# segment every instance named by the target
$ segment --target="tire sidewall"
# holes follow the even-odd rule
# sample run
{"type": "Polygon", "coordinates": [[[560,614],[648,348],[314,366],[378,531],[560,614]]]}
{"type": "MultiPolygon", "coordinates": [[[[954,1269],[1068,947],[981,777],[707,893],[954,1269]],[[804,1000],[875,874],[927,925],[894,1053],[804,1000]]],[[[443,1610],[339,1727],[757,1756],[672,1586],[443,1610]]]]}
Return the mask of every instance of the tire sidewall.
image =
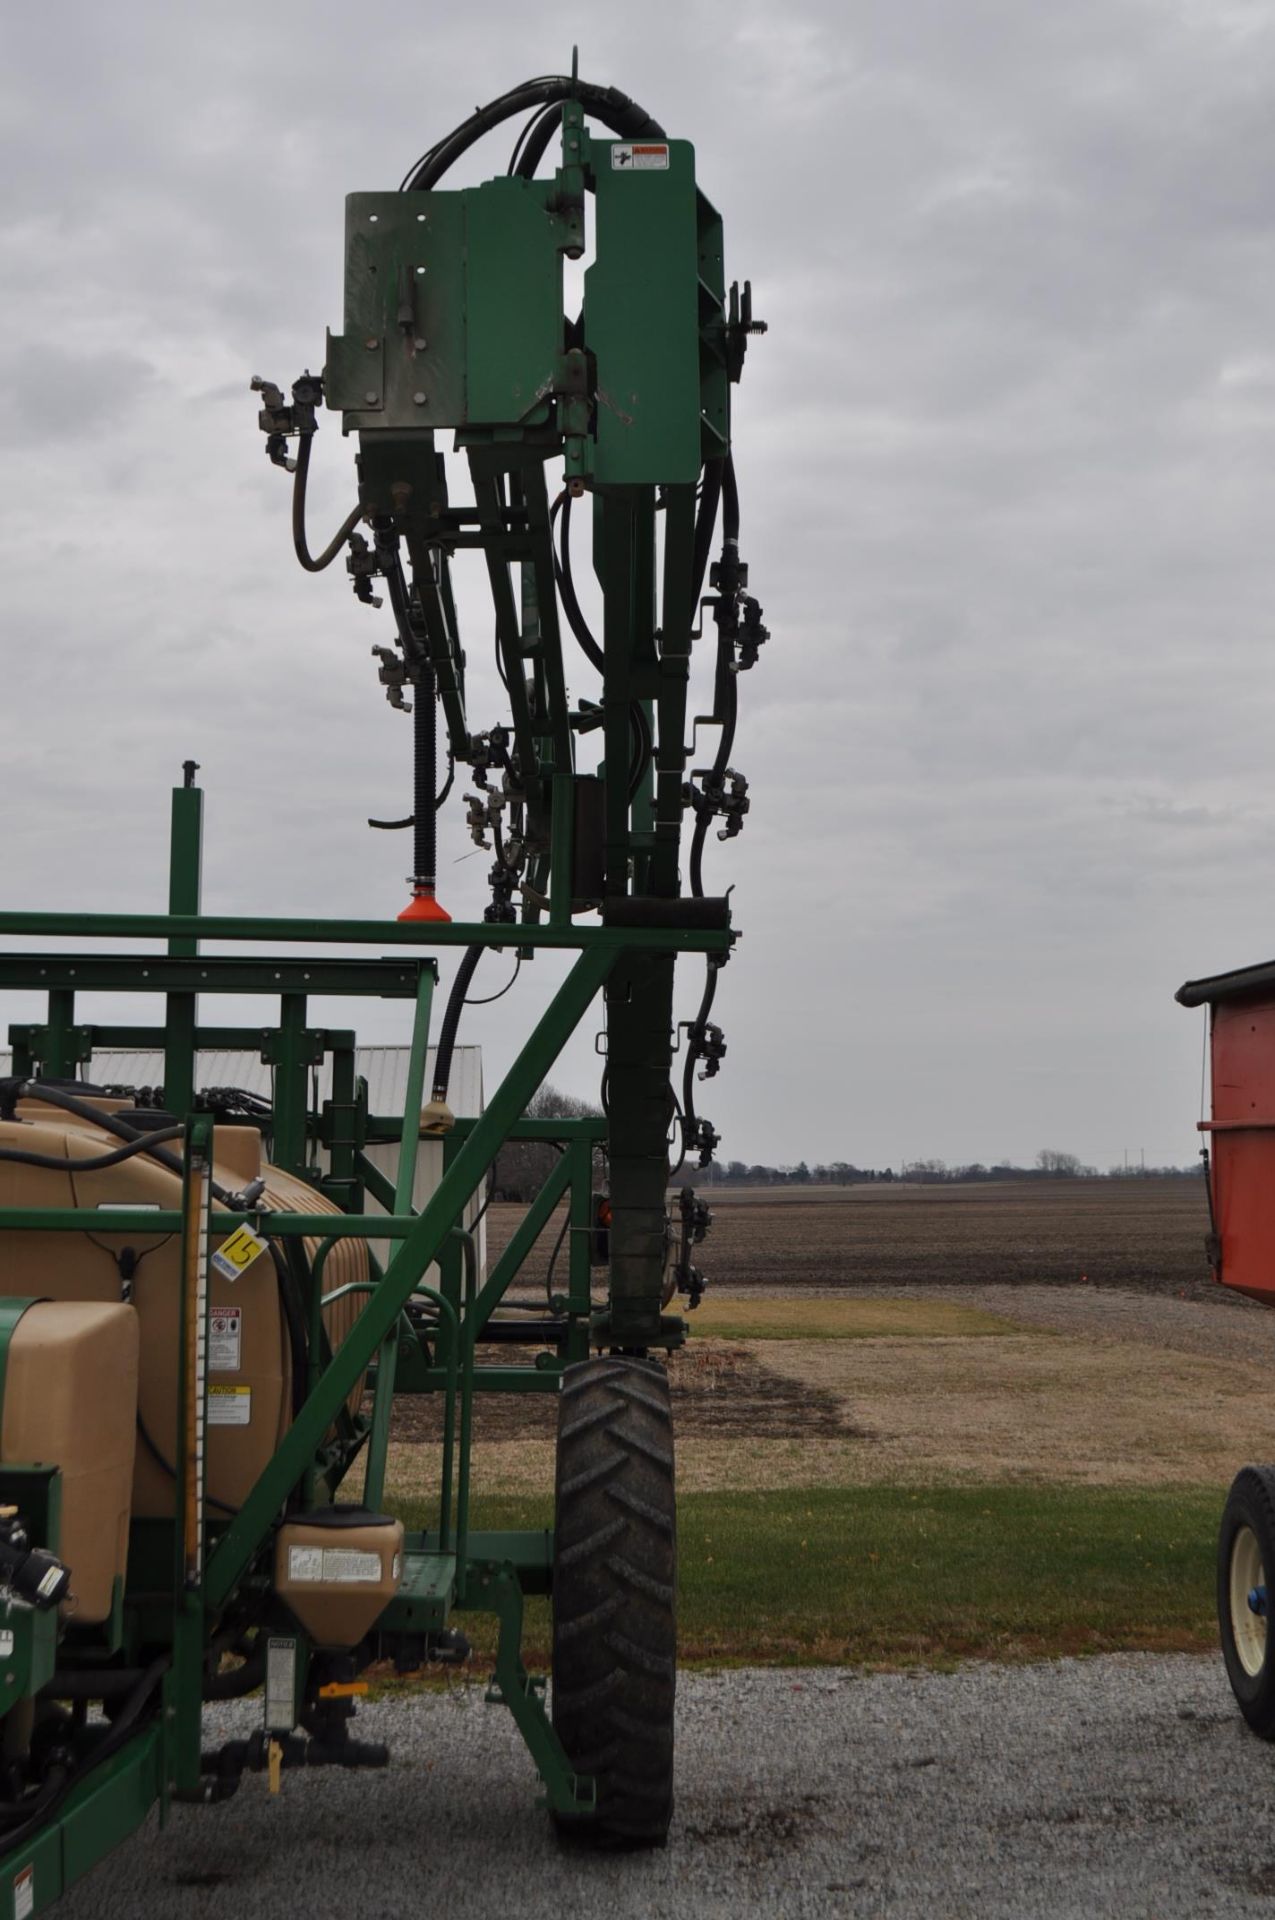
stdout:
{"type": "Polygon", "coordinates": [[[1217,1603],[1222,1652],[1230,1685],[1248,1725],[1265,1738],[1275,1737],[1275,1636],[1268,1629],[1266,1654],[1258,1674],[1250,1675],[1245,1668],[1235,1645],[1231,1608],[1231,1564],[1236,1537],[1246,1526],[1255,1535],[1268,1581],[1275,1586],[1275,1468],[1247,1467],[1238,1475],[1228,1495],[1219,1532],[1217,1564],[1217,1603]]]}

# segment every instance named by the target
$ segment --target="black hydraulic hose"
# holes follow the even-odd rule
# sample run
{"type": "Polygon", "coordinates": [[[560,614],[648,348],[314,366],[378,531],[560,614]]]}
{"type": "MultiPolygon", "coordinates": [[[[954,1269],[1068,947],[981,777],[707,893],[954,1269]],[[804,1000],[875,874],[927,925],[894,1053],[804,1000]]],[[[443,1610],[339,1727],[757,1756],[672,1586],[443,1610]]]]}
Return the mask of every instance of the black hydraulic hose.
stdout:
{"type": "Polygon", "coordinates": [[[567,1212],[551,1253],[546,1275],[545,1283],[547,1300],[552,1302],[553,1279],[557,1261],[570,1226],[570,1206],[567,1212]]]}
{"type": "MultiPolygon", "coordinates": [[[[695,540],[696,577],[702,587],[701,530],[705,532],[702,551],[706,559],[720,495],[722,515],[723,560],[731,547],[737,554],[740,525],[740,503],[733,457],[729,456],[706,471],[695,540]],[[710,501],[710,477],[714,477],[716,490],[710,501]]],[[[682,1154],[669,1179],[675,1178],[686,1158],[688,1143],[697,1124],[694,1102],[694,1069],[702,1056],[704,1033],[713,1005],[720,967],[708,956],[703,997],[688,1036],[680,1117],[682,1154]]],[[[731,760],[738,720],[738,675],[731,671],[731,641],[719,632],[714,706],[719,709],[722,723],[710,778],[715,786],[721,783],[731,760]]],[[[701,899],[704,894],[702,864],[708,829],[713,816],[708,804],[701,801],[697,808],[688,861],[692,896],[701,899]]]]}
{"type": "Polygon", "coordinates": [[[266,1655],[264,1647],[261,1652],[253,1652],[240,1666],[225,1673],[216,1673],[206,1677],[203,1688],[203,1697],[206,1701],[219,1702],[241,1698],[261,1685],[265,1677],[266,1655]]]}
{"type": "MultiPolygon", "coordinates": [[[[718,746],[714,759],[711,778],[715,784],[721,780],[728,766],[736,732],[738,709],[738,683],[736,674],[725,672],[718,675],[724,683],[722,693],[725,709],[718,746]]],[[[708,830],[713,816],[709,804],[701,800],[696,807],[696,819],[690,846],[689,868],[693,898],[703,898],[702,860],[708,830]]],[[[729,643],[724,640],[719,643],[719,662],[729,643]]]]}
{"type": "Polygon", "coordinates": [[[515,959],[515,968],[509,980],[494,994],[478,998],[467,998],[466,1005],[480,1006],[492,1004],[505,996],[512,988],[519,977],[522,961],[521,955],[517,955],[515,959]]]}
{"type": "Polygon", "coordinates": [[[381,563],[402,652],[406,661],[415,666],[428,659],[423,646],[412,624],[409,592],[399,553],[397,540],[383,536],[377,538],[377,555],[381,563]]]}
{"type": "MultiPolygon", "coordinates": [[[[120,1115],[107,1114],[91,1104],[39,1080],[20,1082],[20,1097],[35,1099],[62,1109],[128,1142],[146,1139],[143,1130],[129,1125],[120,1115]]],[[[210,1180],[210,1190],[214,1198],[237,1210],[246,1210],[260,1194],[260,1183],[253,1181],[243,1193],[232,1192],[215,1180],[210,1180]]],[[[179,1176],[185,1176],[182,1158],[157,1144],[146,1148],[149,1157],[179,1176]]],[[[69,1164],[88,1169],[90,1163],[83,1161],[69,1164]]],[[[58,1161],[59,1170],[67,1163],[58,1161]]]]}
{"type": "Polygon", "coordinates": [[[724,714],[718,745],[713,764],[713,774],[719,778],[724,775],[729,765],[735,739],[738,715],[738,678],[736,674],[724,670],[723,675],[723,694],[724,714]]]}
{"type": "Polygon", "coordinates": [[[476,945],[465,949],[450,991],[438,1040],[432,1096],[434,1102],[446,1102],[457,1034],[462,1010],[471,983],[484,949],[476,945]]]}
{"type": "Polygon", "coordinates": [[[437,712],[436,678],[433,666],[427,660],[419,667],[413,712],[414,758],[414,885],[434,889],[436,876],[437,820],[437,712]]]}
{"type": "Polygon", "coordinates": [[[693,830],[689,855],[689,867],[692,897],[703,898],[702,860],[710,816],[705,808],[697,814],[695,826],[693,830]]]}
{"type": "Polygon", "coordinates": [[[691,619],[694,624],[698,611],[708,565],[722,487],[722,461],[713,461],[706,464],[696,520],[693,549],[691,619]]]}
{"type": "Polygon", "coordinates": [[[52,1780],[24,1807],[0,1810],[0,1827],[7,1828],[0,1836],[0,1854],[10,1854],[34,1835],[81,1778],[95,1769],[122,1747],[146,1708],[170,1663],[168,1654],[152,1662],[144,1672],[103,1738],[97,1742],[81,1764],[57,1775],[55,1787],[52,1780]],[[21,1823],[10,1827],[9,1817],[16,1817],[21,1823]]]}
{"type": "Polygon", "coordinates": [[[242,1114],[252,1119],[268,1120],[272,1117],[273,1109],[270,1101],[246,1089],[230,1086],[226,1087],[207,1087],[200,1089],[199,1097],[211,1111],[225,1115],[242,1114]]]}
{"type": "Polygon", "coordinates": [[[721,464],[721,478],[723,509],[723,544],[738,544],[740,525],[740,504],[733,455],[728,454],[721,464]]]}
{"type": "Polygon", "coordinates": [[[291,1388],[293,1417],[298,1414],[306,1396],[308,1367],[309,1339],[308,1317],[303,1299],[299,1297],[296,1276],[290,1262],[290,1256],[305,1264],[311,1288],[314,1284],[303,1251],[294,1240],[289,1242],[289,1256],[283,1255],[276,1241],[271,1240],[268,1245],[275,1271],[280,1301],[289,1338],[292,1377],[291,1388]]]}
{"type": "Polygon", "coordinates": [[[682,1109],[685,1133],[695,1126],[696,1119],[694,1108],[694,1069],[702,1055],[702,1041],[715,996],[719,968],[711,963],[710,958],[702,1000],[688,1036],[687,1054],[684,1068],[682,1109]]]}
{"type": "MultiPolygon", "coordinates": [[[[420,175],[423,169],[432,164],[445,146],[449,143],[454,135],[448,135],[438,140],[410,167],[400,183],[400,191],[408,190],[414,179],[420,175]]],[[[538,82],[530,81],[523,84],[517,91],[520,95],[535,86],[538,82]]],[[[533,119],[536,115],[537,101],[528,98],[527,104],[533,111],[533,119]]],[[[475,109],[476,113],[490,112],[491,108],[485,109],[475,109]]],[[[539,76],[540,81],[547,80],[551,76],[539,76]]],[[[510,95],[504,95],[501,99],[508,99],[510,95]]]]}
{"type": "MultiPolygon", "coordinates": [[[[137,1433],[146,1451],[153,1461],[167,1477],[175,1482],[177,1477],[175,1466],[168,1460],[147,1428],[139,1408],[136,1414],[136,1425],[137,1433]]],[[[229,1517],[236,1517],[240,1510],[236,1507],[223,1502],[205,1491],[205,1503],[229,1517]]]]}
{"type": "Polygon", "coordinates": [[[56,1672],[41,1692],[47,1699],[56,1701],[95,1700],[112,1700],[132,1692],[144,1675],[144,1668],[113,1668],[107,1669],[78,1668],[56,1672]]]}
{"type": "Polygon", "coordinates": [[[30,1797],[14,1806],[0,1806],[0,1855],[11,1851],[47,1818],[65,1795],[74,1777],[72,1771],[63,1763],[51,1769],[43,1784],[30,1797]],[[22,1822],[15,1830],[9,1824],[15,1821],[22,1822]]]}
{"type": "Polygon", "coordinates": [[[561,104],[556,104],[542,112],[528,130],[520,157],[510,171],[520,177],[530,179],[534,177],[540,162],[551,141],[560,129],[563,115],[561,104]]]}
{"type": "MultiPolygon", "coordinates": [[[[29,1081],[23,1085],[23,1097],[35,1099],[56,1107],[86,1121],[126,1141],[132,1142],[146,1137],[136,1128],[132,1127],[117,1115],[107,1114],[85,1101],[38,1081],[29,1081]]],[[[158,1144],[147,1150],[150,1157],[180,1176],[184,1173],[182,1159],[158,1144]]],[[[223,1201],[231,1199],[229,1192],[213,1181],[212,1190],[215,1197],[223,1201]]]]}
{"type": "Polygon", "coordinates": [[[665,137],[663,128],[644,109],[620,91],[559,75],[548,76],[520,85],[474,113],[468,120],[432,148],[403,181],[404,190],[421,191],[434,187],[450,166],[476,141],[504,121],[541,106],[578,98],[584,110],[624,138],[658,140],[665,137]]]}
{"type": "Polygon", "coordinates": [[[305,570],[316,573],[325,570],[342,550],[349,536],[363,516],[362,505],[356,506],[347,517],[330,543],[318,556],[311,556],[308,546],[305,525],[307,481],[313,435],[306,432],[300,436],[295,469],[292,502],[292,534],[297,559],[305,570]]]}
{"type": "MultiPolygon", "coordinates": [[[[547,119],[553,120],[555,125],[561,119],[561,108],[555,104],[541,108],[532,114],[524,124],[515,143],[507,171],[509,176],[529,177],[524,172],[524,153],[528,141],[537,134],[542,122],[547,119]]],[[[543,154],[545,142],[537,148],[536,160],[543,154]]]]}
{"type": "Polygon", "coordinates": [[[640,701],[632,701],[630,705],[630,724],[634,739],[634,752],[631,764],[628,791],[630,803],[636,796],[651,760],[653,752],[653,740],[650,722],[644,707],[640,701]]]}
{"type": "Polygon", "coordinates": [[[43,1154],[23,1149],[0,1147],[0,1161],[30,1166],[44,1170],[83,1172],[96,1172],[115,1166],[141,1153],[152,1154],[158,1145],[182,1137],[183,1127],[173,1126],[142,1135],[115,1150],[80,1159],[43,1154]]]}
{"type": "MultiPolygon", "coordinates": [[[[738,716],[738,675],[731,670],[731,640],[723,633],[719,633],[715,688],[715,705],[720,712],[721,728],[711,774],[712,784],[719,784],[728,769],[735,740],[738,716]]],[[[719,466],[717,481],[721,493],[722,511],[723,560],[729,547],[737,550],[740,526],[740,504],[733,459],[729,455],[719,466]]],[[[708,830],[712,816],[707,805],[701,804],[697,809],[689,856],[689,867],[693,897],[703,897],[702,860],[708,830]]],[[[701,521],[704,516],[704,505],[701,501],[701,521]]],[[[700,528],[697,524],[697,549],[700,528]]]]}
{"type": "Polygon", "coordinates": [[[551,513],[551,541],[555,578],[563,607],[573,634],[591,664],[601,673],[605,665],[604,653],[585,620],[574,586],[570,549],[570,522],[572,498],[569,492],[564,492],[555,500],[551,513]],[[561,510],[560,556],[552,537],[552,522],[561,510]]]}

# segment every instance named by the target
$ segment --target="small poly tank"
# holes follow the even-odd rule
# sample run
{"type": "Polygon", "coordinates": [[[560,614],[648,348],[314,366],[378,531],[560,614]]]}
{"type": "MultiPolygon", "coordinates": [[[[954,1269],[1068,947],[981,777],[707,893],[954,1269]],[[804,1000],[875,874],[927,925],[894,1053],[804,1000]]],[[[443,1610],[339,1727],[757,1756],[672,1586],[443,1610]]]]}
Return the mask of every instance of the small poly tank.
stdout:
{"type": "Polygon", "coordinates": [[[357,1506],[335,1506],[317,1510],[281,1526],[276,1545],[275,1588],[302,1626],[320,1647],[349,1649],[363,1639],[398,1590],[405,1531],[401,1522],[357,1506]]]}

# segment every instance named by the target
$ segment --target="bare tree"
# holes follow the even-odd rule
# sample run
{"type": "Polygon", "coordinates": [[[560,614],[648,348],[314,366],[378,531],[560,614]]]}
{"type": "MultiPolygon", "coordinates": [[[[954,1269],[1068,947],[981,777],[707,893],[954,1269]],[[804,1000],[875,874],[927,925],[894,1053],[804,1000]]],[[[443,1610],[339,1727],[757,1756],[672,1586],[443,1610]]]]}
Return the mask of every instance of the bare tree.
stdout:
{"type": "Polygon", "coordinates": [[[1055,1177],[1078,1177],[1085,1171],[1084,1166],[1077,1155],[1059,1150],[1046,1148],[1037,1152],[1035,1166],[1041,1173],[1055,1177]]]}
{"type": "MultiPolygon", "coordinates": [[[[493,1193],[498,1198],[528,1203],[535,1198],[557,1159],[554,1147],[546,1141],[512,1140],[501,1148],[493,1167],[493,1193]]],[[[546,1082],[537,1091],[526,1108],[526,1117],[532,1119],[569,1119],[600,1116],[602,1109],[596,1104],[561,1091],[546,1082]]]]}

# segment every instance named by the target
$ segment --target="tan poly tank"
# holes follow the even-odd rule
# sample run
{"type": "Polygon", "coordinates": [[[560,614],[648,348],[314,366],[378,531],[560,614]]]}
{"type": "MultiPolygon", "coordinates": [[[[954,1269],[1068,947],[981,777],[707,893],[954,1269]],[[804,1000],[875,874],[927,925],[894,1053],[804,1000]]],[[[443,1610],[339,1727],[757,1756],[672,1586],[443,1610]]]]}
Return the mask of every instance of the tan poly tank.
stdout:
{"type": "MultiPolygon", "coordinates": [[[[117,1136],[43,1102],[23,1101],[14,1122],[0,1122],[0,1143],[67,1160],[66,1172],[0,1161],[0,1206],[99,1209],[102,1225],[90,1234],[12,1233],[0,1237],[0,1294],[48,1296],[58,1300],[131,1301],[138,1313],[141,1343],[133,1511],[139,1517],[170,1517],[174,1509],[180,1296],[180,1234],[121,1234],[109,1228],[112,1207],[179,1209],[182,1183],[174,1172],[141,1153],[109,1169],[77,1172],[74,1164],[120,1145],[117,1136]]],[[[268,1249],[232,1281],[213,1270],[210,1278],[209,1409],[206,1481],[211,1518],[239,1506],[277,1448],[293,1417],[291,1348],[274,1259],[268,1249]]],[[[251,1129],[217,1127],[214,1132],[214,1177],[227,1189],[241,1188],[259,1170],[260,1140],[251,1129]]],[[[305,1182],[267,1165],[263,1204],[275,1210],[337,1215],[340,1209],[305,1182]]],[[[361,1241],[342,1239],[329,1254],[321,1276],[324,1293],[369,1276],[366,1247],[361,1241]]],[[[367,1297],[355,1292],[329,1310],[324,1319],[333,1348],[339,1345],[367,1297]]],[[[313,1261],[319,1242],[305,1240],[306,1256],[313,1261]]],[[[352,1408],[362,1396],[361,1380],[350,1395],[352,1408]]]]}
{"type": "Polygon", "coordinates": [[[359,1507],[337,1506],[318,1510],[281,1526],[276,1545],[275,1589],[319,1647],[352,1648],[364,1638],[398,1590],[405,1531],[401,1522],[359,1507]]]}
{"type": "Polygon", "coordinates": [[[139,1352],[139,1315],[124,1304],[41,1300],[26,1308],[11,1335],[5,1372],[0,1437],[0,1461],[57,1464],[61,1473],[61,1524],[58,1555],[71,1571],[72,1614],[76,1622],[97,1623],[110,1617],[113,1582],[125,1575],[134,1462],[139,1352]]]}

